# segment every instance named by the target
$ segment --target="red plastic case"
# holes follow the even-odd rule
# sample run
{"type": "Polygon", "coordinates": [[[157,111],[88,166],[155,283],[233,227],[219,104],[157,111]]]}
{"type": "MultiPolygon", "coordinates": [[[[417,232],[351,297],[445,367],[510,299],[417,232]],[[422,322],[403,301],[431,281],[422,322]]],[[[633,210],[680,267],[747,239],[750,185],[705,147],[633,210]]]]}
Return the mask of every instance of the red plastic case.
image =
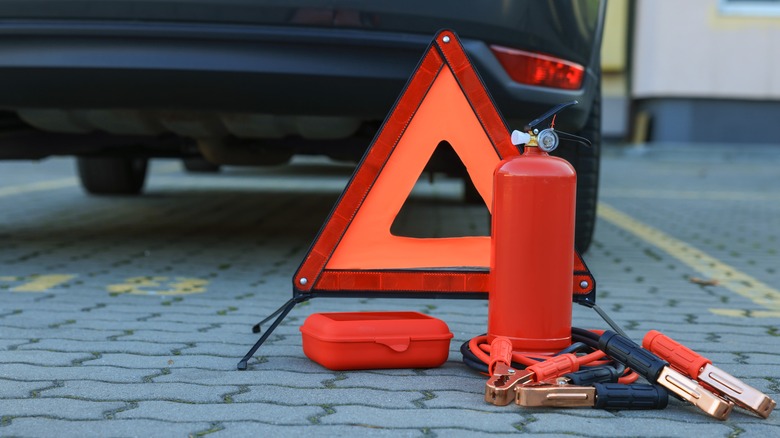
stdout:
{"type": "Polygon", "coordinates": [[[310,315],[300,328],[304,352],[307,357],[325,367],[334,370],[378,369],[389,368],[427,368],[438,367],[448,359],[450,340],[453,336],[445,322],[418,312],[345,312],[343,313],[319,313],[310,315]]]}

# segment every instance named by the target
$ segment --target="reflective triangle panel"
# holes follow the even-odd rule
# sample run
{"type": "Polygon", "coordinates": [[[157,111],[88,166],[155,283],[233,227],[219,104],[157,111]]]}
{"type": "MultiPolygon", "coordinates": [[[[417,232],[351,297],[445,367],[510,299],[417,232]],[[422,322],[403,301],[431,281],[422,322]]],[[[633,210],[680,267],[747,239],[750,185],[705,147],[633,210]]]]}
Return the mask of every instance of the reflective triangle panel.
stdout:
{"type": "MultiPolygon", "coordinates": [[[[445,30],[439,33],[431,44],[359,165],[293,278],[293,286],[298,293],[358,291],[368,296],[373,292],[487,293],[491,238],[483,236],[470,236],[450,238],[414,238],[393,235],[389,229],[440,141],[447,141],[459,156],[489,210],[492,206],[492,174],[500,160],[519,155],[518,149],[511,144],[509,130],[453,31],[445,30]]],[[[574,294],[586,294],[593,289],[592,277],[579,256],[575,252],[574,294]],[[590,286],[581,287],[586,276],[590,286]]]]}

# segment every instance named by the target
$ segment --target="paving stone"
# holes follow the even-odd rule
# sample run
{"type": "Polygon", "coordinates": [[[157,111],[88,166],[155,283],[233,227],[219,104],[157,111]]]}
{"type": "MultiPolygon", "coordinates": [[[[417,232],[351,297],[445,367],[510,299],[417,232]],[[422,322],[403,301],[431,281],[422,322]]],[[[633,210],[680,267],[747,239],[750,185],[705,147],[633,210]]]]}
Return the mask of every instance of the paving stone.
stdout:
{"type": "Polygon", "coordinates": [[[484,384],[479,391],[475,390],[470,392],[466,391],[439,390],[431,391],[424,391],[424,397],[417,402],[427,408],[443,408],[466,409],[478,409],[484,411],[493,411],[503,413],[510,409],[517,409],[513,406],[494,406],[484,401],[484,384]]]}
{"type": "Polygon", "coordinates": [[[402,391],[392,390],[364,389],[360,390],[336,388],[314,388],[303,391],[289,390],[285,391],[284,387],[277,390],[268,390],[263,386],[252,386],[247,392],[234,395],[232,399],[236,402],[254,402],[281,403],[287,405],[360,405],[364,406],[393,408],[400,407],[414,407],[428,397],[423,392],[414,390],[402,391]]]}
{"type": "Polygon", "coordinates": [[[326,425],[322,424],[302,426],[277,426],[258,423],[239,422],[241,423],[228,422],[219,424],[224,428],[212,434],[216,438],[242,436],[276,436],[285,435],[294,436],[303,435],[310,437],[354,436],[367,437],[401,437],[420,438],[433,435],[445,437],[493,437],[504,434],[493,432],[482,432],[464,429],[449,429],[445,428],[427,429],[406,428],[401,425],[389,428],[379,428],[372,426],[359,424],[353,425],[326,425]]]}
{"type": "MultiPolygon", "coordinates": [[[[0,378],[0,399],[23,399],[31,396],[31,393],[40,389],[54,387],[56,382],[52,381],[50,382],[42,381],[22,381],[4,378],[0,378]]],[[[0,409],[0,415],[4,415],[1,408],[0,409]]]]}
{"type": "MultiPolygon", "coordinates": [[[[780,420],[775,412],[767,421],[736,410],[727,422],[717,422],[675,399],[665,411],[533,410],[489,405],[482,400],[485,378],[460,362],[459,344],[487,330],[487,300],[375,299],[315,299],[296,307],[257,353],[246,372],[235,371],[236,363],[258,338],[249,328],[290,298],[290,279],[349,176],[350,166],[310,167],[303,173],[288,168],[232,169],[204,178],[181,173],[152,174],[145,197],[124,198],[84,197],[73,174],[73,160],[52,159],[30,168],[48,169],[39,175],[0,161],[4,182],[70,177],[70,187],[0,198],[0,409],[10,402],[29,401],[24,416],[2,416],[0,435],[19,436],[281,435],[345,436],[480,436],[521,432],[552,436],[777,436],[780,420]],[[454,334],[447,363],[437,369],[334,372],[309,361],[302,352],[299,327],[312,312],[415,310],[443,319],[454,334]],[[207,280],[206,292],[181,296],[110,294],[106,287],[142,276],[188,277],[207,280]],[[12,293],[7,279],[47,273],[77,275],[74,279],[40,293],[12,293]],[[73,421],[26,417],[40,411],[73,413],[73,421]]],[[[624,150],[604,148],[601,201],[772,286],[780,284],[780,198],[776,193],[780,149],[755,160],[743,154],[731,158],[708,146],[707,154],[657,150],[627,157],[624,150]]],[[[697,286],[689,278],[700,275],[671,254],[600,217],[592,247],[585,257],[599,284],[599,304],[638,342],[649,329],[659,329],[714,360],[720,367],[779,400],[780,318],[753,316],[765,308],[723,286],[697,286]],[[709,309],[739,309],[744,316],[728,317],[709,309]]],[[[486,211],[453,205],[461,190],[448,181],[425,189],[429,200],[439,196],[443,203],[415,204],[416,220],[405,219],[408,228],[465,226],[487,231],[486,211]]],[[[595,312],[576,305],[572,325],[589,328],[608,327],[595,312]]],[[[161,160],[163,167],[179,163],[161,160]]]]}
{"type": "MultiPolygon", "coordinates": [[[[17,327],[38,327],[62,320],[64,315],[68,315],[69,319],[102,321],[109,324],[121,321],[136,321],[140,318],[148,316],[151,312],[147,310],[139,310],[132,312],[127,312],[102,315],[82,310],[92,308],[96,304],[89,302],[83,302],[83,308],[66,310],[62,309],[58,310],[39,310],[35,309],[22,311],[5,317],[0,320],[5,324],[17,327]]],[[[165,310],[156,308],[153,310],[165,310]]]]}
{"type": "Polygon", "coordinates": [[[728,366],[728,372],[736,377],[744,379],[753,378],[760,378],[764,377],[777,376],[777,371],[778,367],[776,362],[775,364],[765,365],[750,365],[736,364],[728,366]]]}
{"type": "MultiPolygon", "coordinates": [[[[187,354],[198,355],[209,355],[229,357],[234,357],[236,363],[241,359],[258,339],[257,335],[243,335],[244,343],[230,344],[207,342],[199,342],[195,345],[184,350],[187,354]]],[[[277,357],[278,356],[290,356],[302,354],[300,346],[284,345],[278,345],[271,338],[269,341],[262,345],[257,354],[261,356],[277,357]]],[[[270,337],[275,337],[275,334],[270,337]]]]}
{"type": "Polygon", "coordinates": [[[13,351],[0,352],[0,363],[17,364],[30,364],[46,366],[69,366],[76,362],[95,357],[87,353],[69,353],[45,351],[34,351],[17,349],[13,351]]]}
{"type": "Polygon", "coordinates": [[[62,397],[84,399],[96,401],[145,400],[158,400],[173,401],[185,403],[220,403],[224,401],[226,395],[240,392],[239,386],[221,386],[201,385],[185,383],[158,383],[152,384],[92,382],[84,381],[66,381],[60,386],[40,392],[40,397],[62,397]]]}
{"type": "Polygon", "coordinates": [[[213,356],[181,354],[177,355],[148,355],[113,353],[103,354],[82,362],[83,366],[112,366],[128,368],[197,368],[219,370],[234,370],[238,359],[231,357],[219,357],[213,356]]]}
{"type": "Polygon", "coordinates": [[[779,398],[777,396],[780,392],[780,386],[778,386],[778,382],[777,377],[771,377],[768,375],[755,378],[741,378],[745,383],[766,394],[776,400],[779,398]]]}
{"type": "Polygon", "coordinates": [[[125,402],[100,402],[68,399],[40,398],[26,398],[24,399],[9,399],[3,400],[3,416],[12,418],[17,417],[34,417],[32,416],[60,419],[82,420],[103,419],[105,414],[127,406],[125,402]]]}
{"type": "Polygon", "coordinates": [[[19,344],[21,342],[17,339],[12,339],[2,338],[4,339],[0,339],[0,352],[5,351],[9,349],[9,347],[13,347],[19,344]]]}
{"type": "Polygon", "coordinates": [[[664,418],[657,419],[647,418],[638,419],[622,417],[613,421],[605,421],[600,418],[593,418],[556,413],[550,414],[534,415],[534,421],[524,425],[521,430],[532,433],[556,433],[560,434],[573,433],[589,436],[627,436],[658,437],[681,436],[681,431],[694,426],[698,434],[702,436],[728,436],[735,431],[726,424],[713,421],[689,422],[677,422],[664,418]]]}
{"type": "Polygon", "coordinates": [[[223,437],[248,436],[277,436],[291,434],[291,436],[299,436],[304,435],[308,437],[331,437],[341,435],[357,435],[369,437],[417,437],[421,436],[420,430],[380,429],[356,425],[347,427],[340,426],[320,425],[292,426],[276,426],[259,423],[249,423],[245,422],[237,423],[222,423],[223,429],[213,434],[214,438],[223,437]]]}
{"type": "MultiPolygon", "coordinates": [[[[73,327],[96,330],[112,330],[110,329],[122,330],[131,329],[138,330],[142,329],[155,331],[178,332],[196,332],[200,330],[211,330],[215,329],[208,324],[200,322],[194,322],[190,323],[166,321],[160,320],[161,316],[161,315],[151,319],[127,321],[108,321],[92,320],[76,321],[73,327]]],[[[230,331],[237,331],[238,325],[234,326],[222,327],[223,330],[230,331]]]]}
{"type": "Polygon", "coordinates": [[[402,423],[405,427],[424,428],[434,428],[439,427],[471,429],[494,432],[511,432],[516,430],[513,425],[522,421],[524,417],[515,410],[507,410],[501,413],[475,410],[455,409],[394,409],[390,411],[362,406],[338,406],[333,409],[334,412],[319,419],[322,424],[363,424],[375,427],[393,427],[399,423],[398,419],[403,419],[402,423]]]}
{"type": "Polygon", "coordinates": [[[188,347],[186,343],[171,343],[167,344],[161,343],[120,340],[112,341],[92,341],[88,342],[68,340],[42,339],[36,342],[19,346],[18,349],[23,350],[41,350],[67,352],[80,352],[89,353],[93,352],[104,353],[129,353],[153,355],[163,355],[170,354],[174,351],[183,349],[188,347]]]}
{"type": "Polygon", "coordinates": [[[286,406],[267,403],[245,403],[199,404],[156,401],[145,401],[139,402],[137,408],[116,413],[116,418],[125,419],[131,418],[142,419],[164,420],[174,422],[182,422],[207,421],[211,422],[226,421],[259,421],[271,424],[292,424],[305,425],[310,424],[309,418],[321,414],[323,409],[317,406],[286,406]]]}
{"type": "Polygon", "coordinates": [[[177,332],[144,330],[134,330],[133,333],[126,336],[126,340],[131,341],[136,341],[162,343],[188,343],[211,342],[233,343],[245,345],[240,338],[228,336],[223,332],[219,331],[191,332],[177,332]],[[235,340],[231,342],[231,338],[235,338],[235,340]]]}
{"type": "Polygon", "coordinates": [[[776,424],[756,423],[749,424],[740,424],[738,428],[742,429],[740,436],[752,438],[753,437],[761,438],[774,436],[778,436],[780,433],[780,425],[776,424]]]}
{"type": "Polygon", "coordinates": [[[69,367],[32,365],[24,364],[0,364],[0,378],[11,378],[20,380],[37,381],[64,380],[88,380],[122,383],[129,382],[142,382],[145,377],[161,373],[159,369],[128,369],[113,367],[87,367],[73,366],[69,367]]]}
{"type": "Polygon", "coordinates": [[[415,389],[428,391],[443,390],[463,390],[467,391],[484,390],[485,378],[478,376],[430,376],[408,375],[403,377],[386,379],[379,379],[375,373],[363,372],[353,372],[343,375],[347,378],[333,382],[334,386],[345,388],[367,388],[390,389],[415,389]]]}
{"type": "Polygon", "coordinates": [[[86,436],[121,437],[135,437],[144,438],[152,435],[159,436],[195,436],[195,434],[211,430],[214,426],[205,422],[178,423],[166,421],[140,420],[120,420],[122,419],[77,421],[46,418],[13,418],[10,425],[0,428],[0,433],[9,436],[55,436],[65,438],[82,438],[86,436]]]}
{"type": "Polygon", "coordinates": [[[286,387],[303,388],[324,388],[324,382],[331,382],[337,378],[335,373],[299,373],[292,371],[264,370],[255,371],[251,370],[243,371],[237,371],[189,369],[171,369],[171,373],[153,378],[155,382],[187,382],[211,385],[282,385],[286,387]]]}

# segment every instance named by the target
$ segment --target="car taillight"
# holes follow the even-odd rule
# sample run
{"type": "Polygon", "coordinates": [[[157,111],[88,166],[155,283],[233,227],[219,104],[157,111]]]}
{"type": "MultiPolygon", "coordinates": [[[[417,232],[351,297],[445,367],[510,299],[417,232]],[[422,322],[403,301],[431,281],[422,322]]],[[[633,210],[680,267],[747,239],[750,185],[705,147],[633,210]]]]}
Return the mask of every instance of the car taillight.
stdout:
{"type": "Polygon", "coordinates": [[[547,55],[529,52],[495,45],[490,45],[491,49],[505,70],[514,81],[525,84],[572,90],[581,88],[585,68],[582,65],[547,55]]]}

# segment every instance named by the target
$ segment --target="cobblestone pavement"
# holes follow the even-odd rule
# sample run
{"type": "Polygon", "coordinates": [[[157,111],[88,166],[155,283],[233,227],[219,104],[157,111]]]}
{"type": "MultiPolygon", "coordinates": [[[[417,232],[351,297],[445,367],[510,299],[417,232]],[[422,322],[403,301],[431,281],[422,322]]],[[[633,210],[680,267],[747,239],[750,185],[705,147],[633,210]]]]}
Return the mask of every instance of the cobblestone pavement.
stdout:
{"type": "MultiPolygon", "coordinates": [[[[518,433],[593,436],[780,436],[780,412],[764,420],[736,410],[726,422],[715,421],[676,399],[663,411],[608,411],[588,409],[521,409],[515,406],[495,407],[482,401],[485,378],[460,363],[459,344],[486,330],[487,302],[463,300],[317,299],[296,307],[250,363],[249,371],[235,371],[236,363],[256,339],[249,327],[290,298],[290,279],[351,172],[350,167],[303,160],[289,167],[260,170],[232,168],[215,175],[185,175],[175,161],[155,160],[144,197],[89,197],[79,189],[71,159],[52,159],[40,163],[0,162],[0,436],[240,436],[257,435],[474,436],[518,433]],[[302,352],[298,326],[314,311],[418,310],[445,320],[454,334],[449,360],[439,369],[332,372],[308,360],[302,352]]],[[[599,283],[599,303],[637,341],[649,329],[660,329],[713,359],[716,364],[778,400],[780,393],[780,147],[751,149],[650,147],[608,149],[603,162],[601,203],[595,241],[585,258],[599,283]]],[[[398,221],[399,232],[445,235],[488,232],[485,207],[466,207],[456,202],[461,188],[450,180],[422,185],[398,221]]],[[[575,308],[574,326],[600,328],[607,326],[589,309],[575,308]]]]}

